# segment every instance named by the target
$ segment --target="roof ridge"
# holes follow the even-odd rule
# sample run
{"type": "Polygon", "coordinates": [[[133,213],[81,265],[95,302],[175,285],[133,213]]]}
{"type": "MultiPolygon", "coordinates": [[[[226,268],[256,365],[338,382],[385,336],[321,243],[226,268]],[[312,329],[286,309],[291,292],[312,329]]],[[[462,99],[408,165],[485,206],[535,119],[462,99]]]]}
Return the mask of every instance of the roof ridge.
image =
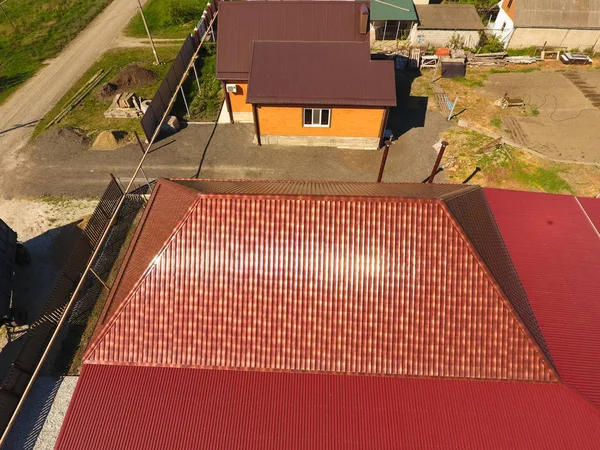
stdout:
{"type": "Polygon", "coordinates": [[[439,202],[442,208],[448,215],[452,224],[455,226],[459,234],[473,254],[477,262],[486,275],[490,280],[494,288],[498,293],[504,307],[510,311],[520,330],[528,339],[529,343],[537,353],[542,363],[555,378],[554,382],[560,382],[560,377],[554,366],[553,362],[548,359],[544,351],[542,350],[526,324],[523,321],[519,314],[491,271],[483,259],[475,246],[463,228],[457,220],[444,201],[440,200],[439,202]]]}
{"type": "Polygon", "coordinates": [[[169,237],[162,246],[160,250],[152,260],[150,264],[144,271],[142,275],[136,282],[121,304],[120,303],[116,311],[110,316],[109,320],[105,323],[100,331],[88,346],[82,358],[85,362],[91,356],[96,348],[112,327],[124,309],[130,302],[134,295],[139,290],[143,283],[156,265],[160,257],[166,250],[174,239],[179,233],[195,209],[200,199],[199,195],[194,201],[184,216],[177,225],[169,237]]]}

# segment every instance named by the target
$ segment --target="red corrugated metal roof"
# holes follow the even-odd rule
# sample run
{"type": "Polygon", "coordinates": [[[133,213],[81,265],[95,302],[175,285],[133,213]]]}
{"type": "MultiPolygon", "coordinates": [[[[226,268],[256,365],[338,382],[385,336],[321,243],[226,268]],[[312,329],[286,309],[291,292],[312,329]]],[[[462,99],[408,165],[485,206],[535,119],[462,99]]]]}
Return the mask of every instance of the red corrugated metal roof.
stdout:
{"type": "Polygon", "coordinates": [[[112,316],[118,307],[141,277],[154,258],[163,247],[182,217],[189,209],[196,199],[196,193],[175,183],[167,183],[159,181],[156,185],[152,195],[146,207],[124,259],[98,323],[98,327],[102,326],[106,318],[112,316]]]}
{"type": "Polygon", "coordinates": [[[305,105],[378,106],[396,106],[396,87],[393,61],[371,61],[369,42],[293,42],[255,41],[253,49],[252,60],[246,101],[253,104],[268,105],[279,105],[284,104],[305,105]]]}
{"type": "Polygon", "coordinates": [[[485,193],[541,328],[561,379],[573,387],[600,409],[600,237],[587,216],[597,220],[600,209],[600,199],[579,199],[569,196],[485,189],[485,193]]]}
{"type": "Polygon", "coordinates": [[[596,231],[600,232],[600,198],[592,198],[578,197],[578,200],[584,211],[596,229],[596,231]]]}
{"type": "MultiPolygon", "coordinates": [[[[555,373],[442,200],[428,199],[271,195],[209,194],[202,192],[165,247],[146,270],[145,275],[87,351],[88,362],[315,371],[547,381],[556,380],[555,373]]],[[[452,196],[470,192],[474,188],[455,188],[452,196]]],[[[331,192],[344,190],[344,184],[329,186],[331,192]]],[[[366,193],[372,185],[362,184],[366,193]]]]}
{"type": "Polygon", "coordinates": [[[286,41],[356,41],[369,42],[369,33],[360,34],[360,10],[362,5],[369,6],[367,2],[332,1],[328,2],[301,1],[289,2],[256,1],[252,2],[224,2],[219,3],[216,73],[217,79],[236,81],[247,80],[250,69],[253,42],[257,40],[286,41]]]}
{"type": "Polygon", "coordinates": [[[549,384],[311,374],[91,365],[85,364],[56,445],[55,450],[124,449],[197,449],[201,448],[288,449],[300,448],[455,449],[596,449],[600,440],[600,414],[565,385],[549,384]]]}

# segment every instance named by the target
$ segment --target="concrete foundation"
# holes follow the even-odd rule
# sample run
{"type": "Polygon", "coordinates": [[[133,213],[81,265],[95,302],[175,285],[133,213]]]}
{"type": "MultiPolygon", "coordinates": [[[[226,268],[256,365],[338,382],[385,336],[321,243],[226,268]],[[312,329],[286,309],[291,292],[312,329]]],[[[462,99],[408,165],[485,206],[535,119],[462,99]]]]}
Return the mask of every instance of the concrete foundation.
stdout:
{"type": "MultiPolygon", "coordinates": [[[[332,147],[344,149],[378,150],[379,138],[338,137],[332,136],[292,136],[270,135],[261,135],[261,145],[303,146],[314,147],[332,147]]],[[[255,136],[254,143],[257,143],[255,136]]]]}
{"type": "MultiPolygon", "coordinates": [[[[234,112],[233,114],[234,122],[243,123],[253,123],[253,119],[252,112],[234,112]]],[[[224,101],[219,117],[218,123],[222,124],[226,123],[230,123],[230,119],[226,104],[224,101]]]]}
{"type": "Polygon", "coordinates": [[[545,42],[547,47],[564,47],[568,49],[582,49],[592,48],[596,51],[600,51],[600,29],[588,30],[556,29],[544,28],[516,28],[513,33],[509,43],[508,48],[517,48],[535,46],[542,46],[545,42]]]}

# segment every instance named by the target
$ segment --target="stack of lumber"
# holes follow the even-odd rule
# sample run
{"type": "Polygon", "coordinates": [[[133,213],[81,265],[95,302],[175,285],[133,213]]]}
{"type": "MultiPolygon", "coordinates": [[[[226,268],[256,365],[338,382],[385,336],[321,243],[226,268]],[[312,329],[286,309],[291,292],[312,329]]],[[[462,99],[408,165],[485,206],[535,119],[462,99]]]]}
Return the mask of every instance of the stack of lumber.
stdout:
{"type": "Polygon", "coordinates": [[[521,64],[531,64],[542,60],[542,58],[533,56],[514,56],[512,57],[507,57],[506,60],[507,62],[521,64]]]}
{"type": "Polygon", "coordinates": [[[502,66],[506,65],[506,60],[507,52],[498,52],[496,53],[492,53],[478,54],[468,53],[467,57],[468,61],[468,65],[475,66],[502,66]]]}

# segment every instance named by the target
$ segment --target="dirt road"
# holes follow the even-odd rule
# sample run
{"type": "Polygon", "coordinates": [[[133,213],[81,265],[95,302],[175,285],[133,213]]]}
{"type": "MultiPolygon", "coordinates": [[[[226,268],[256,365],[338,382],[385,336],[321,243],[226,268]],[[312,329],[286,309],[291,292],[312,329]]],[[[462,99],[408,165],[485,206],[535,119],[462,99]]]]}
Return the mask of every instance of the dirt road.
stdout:
{"type": "MultiPolygon", "coordinates": [[[[19,151],[27,142],[37,121],[41,119],[68,90],[75,81],[84,74],[103,53],[112,47],[124,28],[137,11],[135,0],[113,0],[111,4],[88,25],[61,53],[10,97],[0,108],[0,165],[4,174],[15,168],[23,159],[19,151]]],[[[8,181],[6,176],[0,176],[0,196],[5,195],[3,185],[8,181]]]]}

